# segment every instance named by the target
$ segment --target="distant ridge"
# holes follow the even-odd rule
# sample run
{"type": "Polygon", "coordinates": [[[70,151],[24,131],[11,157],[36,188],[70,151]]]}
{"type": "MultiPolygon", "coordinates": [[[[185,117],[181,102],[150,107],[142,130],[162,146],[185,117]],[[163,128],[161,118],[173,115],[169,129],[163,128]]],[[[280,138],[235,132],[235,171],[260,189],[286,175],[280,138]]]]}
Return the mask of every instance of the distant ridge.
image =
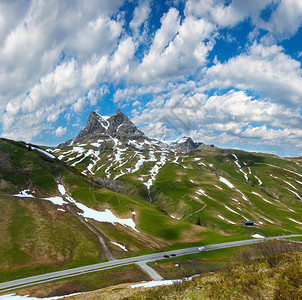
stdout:
{"type": "Polygon", "coordinates": [[[203,144],[204,143],[199,142],[195,142],[189,137],[185,137],[180,140],[172,143],[171,142],[170,146],[175,149],[179,151],[187,152],[191,152],[198,148],[199,146],[203,144]]]}
{"type": "MultiPolygon", "coordinates": [[[[59,145],[59,147],[85,143],[102,139],[116,139],[123,143],[126,143],[132,140],[140,142],[144,142],[146,141],[150,143],[163,144],[163,143],[157,140],[148,138],[147,136],[132,123],[128,116],[122,113],[120,109],[117,109],[114,115],[102,116],[93,110],[90,114],[84,129],[80,131],[76,137],[65,142],[59,145]]],[[[166,147],[177,151],[186,152],[191,152],[197,149],[197,148],[204,143],[199,142],[195,142],[188,136],[170,144],[165,144],[166,147]]]]}

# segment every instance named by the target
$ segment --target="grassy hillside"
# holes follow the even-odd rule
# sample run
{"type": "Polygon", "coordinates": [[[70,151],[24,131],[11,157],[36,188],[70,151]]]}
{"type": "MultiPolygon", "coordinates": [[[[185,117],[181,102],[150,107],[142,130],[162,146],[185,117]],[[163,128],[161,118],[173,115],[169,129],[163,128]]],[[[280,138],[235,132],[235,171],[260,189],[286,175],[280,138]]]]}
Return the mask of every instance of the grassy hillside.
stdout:
{"type": "Polygon", "coordinates": [[[211,274],[204,274],[195,277],[190,281],[166,287],[158,287],[145,291],[141,290],[126,298],[129,299],[207,299],[287,299],[302,299],[302,254],[297,252],[291,253],[281,254],[267,258],[260,258],[255,261],[232,266],[211,274]]]}
{"type": "Polygon", "coordinates": [[[1,161],[0,176],[0,230],[1,234],[0,247],[0,281],[71,267],[108,260],[107,251],[117,258],[152,252],[164,249],[182,247],[186,245],[209,244],[215,242],[244,238],[243,235],[228,234],[172,218],[162,211],[156,206],[136,197],[119,194],[95,184],[83,175],[59,160],[53,159],[34,148],[21,142],[0,139],[0,157],[1,161]],[[103,239],[107,249],[103,249],[100,245],[99,238],[103,239]],[[97,218],[105,216],[104,221],[97,218]],[[105,220],[109,216],[110,221],[105,220]]]}
{"type": "Polygon", "coordinates": [[[115,144],[109,140],[104,141],[92,141],[86,144],[52,149],[54,155],[84,174],[106,186],[121,193],[138,197],[157,206],[164,213],[175,218],[210,229],[230,234],[236,233],[250,236],[256,233],[265,236],[269,236],[292,233],[301,232],[302,226],[302,158],[282,158],[272,155],[208,147],[202,147],[191,153],[177,153],[162,145],[130,142],[124,145],[115,144]],[[243,220],[253,220],[257,227],[245,228],[240,225],[243,220]]]}

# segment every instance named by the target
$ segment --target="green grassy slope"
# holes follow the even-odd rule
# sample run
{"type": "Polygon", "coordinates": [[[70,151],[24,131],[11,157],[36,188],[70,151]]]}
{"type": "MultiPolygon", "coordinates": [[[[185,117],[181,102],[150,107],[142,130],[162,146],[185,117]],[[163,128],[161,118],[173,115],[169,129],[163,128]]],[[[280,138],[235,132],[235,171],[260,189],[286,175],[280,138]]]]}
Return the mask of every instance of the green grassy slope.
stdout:
{"type": "Polygon", "coordinates": [[[156,206],[136,197],[119,194],[107,189],[100,187],[61,161],[50,158],[37,150],[32,149],[24,143],[0,139],[0,157],[1,161],[0,176],[0,281],[3,281],[30,275],[102,261],[106,259],[100,248],[98,237],[73,214],[81,215],[82,211],[80,204],[92,209],[94,213],[102,212],[108,209],[120,220],[129,220],[134,222],[136,230],[118,223],[102,222],[86,217],[86,221],[99,231],[103,238],[108,249],[116,258],[152,252],[173,247],[181,247],[194,244],[207,243],[218,240],[222,241],[237,238],[234,234],[227,234],[171,218],[156,206]],[[65,204],[57,205],[45,198],[54,197],[64,200],[59,190],[59,184],[63,186],[68,194],[77,204],[69,202],[64,198],[65,204]],[[114,242],[123,246],[129,251],[125,251],[114,242]]]}
{"type": "MultiPolygon", "coordinates": [[[[190,281],[165,287],[161,287],[137,290],[131,293],[124,293],[124,296],[128,295],[127,299],[218,299],[302,299],[302,254],[295,252],[259,259],[253,262],[241,264],[229,267],[211,274],[203,274],[194,278],[190,281]]],[[[95,293],[94,297],[102,297],[102,293],[95,293]]],[[[123,299],[118,297],[115,299],[123,299]]]]}
{"type": "Polygon", "coordinates": [[[298,160],[281,159],[270,155],[245,153],[241,151],[227,150],[218,150],[206,153],[196,151],[184,159],[181,165],[166,164],[159,174],[151,191],[153,203],[187,221],[198,223],[209,228],[213,228],[230,232],[235,230],[240,233],[256,232],[263,235],[276,235],[288,232],[301,232],[302,226],[302,182],[302,170],[298,160]],[[239,225],[243,220],[252,220],[256,222],[257,228],[244,228],[239,225]],[[236,155],[242,168],[241,170],[246,173],[247,179],[236,165],[232,152],[236,155]],[[230,187],[218,179],[222,177],[226,179],[235,187],[230,187]],[[202,188],[202,193],[196,193],[202,188]],[[195,161],[196,157],[201,160],[195,161]]]}
{"type": "Polygon", "coordinates": [[[52,149],[53,153],[68,164],[74,166],[77,170],[86,174],[91,178],[104,184],[103,178],[112,185],[116,184],[120,193],[135,196],[151,202],[168,215],[210,229],[229,234],[241,234],[250,236],[256,234],[267,236],[301,232],[302,228],[302,158],[280,158],[273,155],[247,152],[236,150],[205,147],[190,153],[176,153],[161,145],[137,144],[114,145],[108,140],[63,148],[52,149]],[[257,227],[245,228],[240,225],[243,220],[253,220],[257,227]],[[148,188],[148,181],[152,181],[148,188]]]}

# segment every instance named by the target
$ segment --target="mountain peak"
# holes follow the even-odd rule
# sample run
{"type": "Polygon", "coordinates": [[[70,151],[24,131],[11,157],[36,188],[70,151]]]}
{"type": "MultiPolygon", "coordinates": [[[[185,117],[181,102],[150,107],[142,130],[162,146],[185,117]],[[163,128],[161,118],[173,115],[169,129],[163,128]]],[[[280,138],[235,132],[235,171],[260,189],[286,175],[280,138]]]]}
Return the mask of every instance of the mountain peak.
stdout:
{"type": "MultiPolygon", "coordinates": [[[[119,140],[122,142],[127,143],[132,140],[136,140],[141,141],[146,140],[150,141],[150,139],[132,123],[128,116],[122,113],[120,109],[117,109],[113,115],[103,116],[94,111],[91,112],[88,118],[87,123],[84,129],[80,131],[75,138],[64,143],[58,146],[63,146],[77,144],[83,144],[91,142],[91,141],[103,139],[104,140],[111,140],[114,138],[119,140]]],[[[189,137],[185,136],[174,142],[170,144],[170,148],[183,152],[191,152],[197,149],[197,148],[204,143],[195,142],[189,137]]]]}
{"type": "Polygon", "coordinates": [[[146,138],[143,132],[140,131],[131,121],[127,116],[122,113],[120,109],[117,109],[115,114],[107,116],[102,116],[95,111],[91,111],[86,125],[84,129],[80,131],[74,140],[70,140],[61,145],[67,145],[87,142],[91,140],[116,138],[127,141],[127,140],[134,139],[146,138]]]}
{"type": "Polygon", "coordinates": [[[171,146],[173,148],[180,151],[186,152],[190,152],[196,150],[199,146],[203,144],[204,143],[199,142],[195,142],[189,137],[182,137],[181,139],[177,141],[172,143],[171,146]]]}

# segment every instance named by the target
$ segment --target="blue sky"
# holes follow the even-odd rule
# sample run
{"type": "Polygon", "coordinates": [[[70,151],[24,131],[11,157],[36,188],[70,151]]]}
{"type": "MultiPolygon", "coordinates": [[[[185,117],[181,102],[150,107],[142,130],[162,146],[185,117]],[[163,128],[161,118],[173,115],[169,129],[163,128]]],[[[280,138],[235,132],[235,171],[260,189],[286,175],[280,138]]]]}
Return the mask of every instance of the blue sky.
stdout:
{"type": "Polygon", "coordinates": [[[102,115],[113,114],[118,107],[139,127],[149,136],[162,139],[174,139],[182,135],[191,136],[194,140],[226,148],[234,148],[272,153],[282,156],[302,156],[302,68],[302,0],[199,0],[133,1],[111,0],[71,1],[60,1],[18,0],[20,1],[0,1],[0,133],[2,137],[48,145],[56,145],[73,137],[85,126],[90,111],[95,110],[102,115]]]}

